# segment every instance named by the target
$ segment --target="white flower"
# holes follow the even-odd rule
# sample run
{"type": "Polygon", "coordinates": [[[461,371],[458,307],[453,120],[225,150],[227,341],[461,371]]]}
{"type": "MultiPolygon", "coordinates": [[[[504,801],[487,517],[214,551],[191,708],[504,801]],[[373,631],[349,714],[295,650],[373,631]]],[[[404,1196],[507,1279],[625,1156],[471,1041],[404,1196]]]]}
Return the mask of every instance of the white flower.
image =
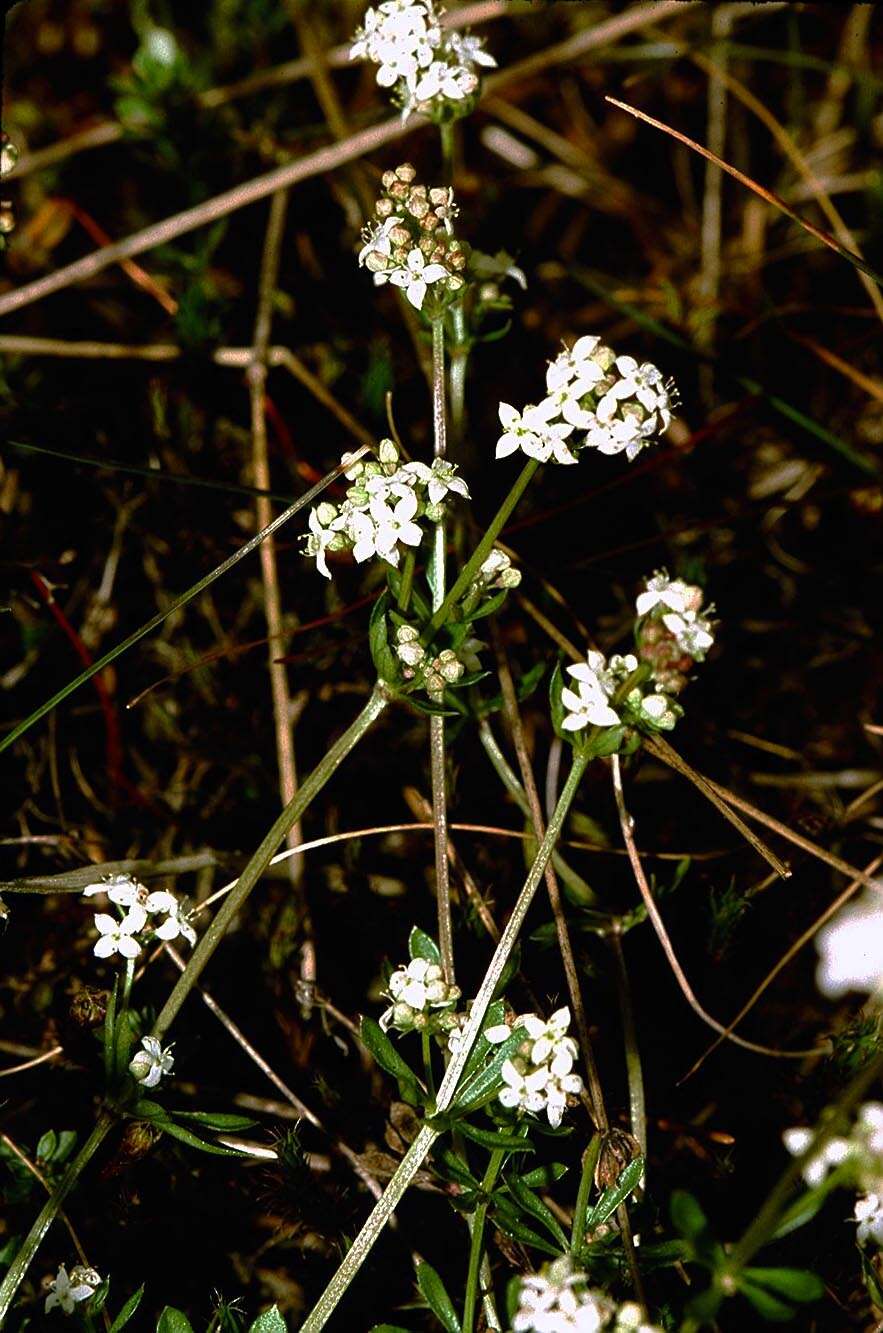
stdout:
{"type": "Polygon", "coordinates": [[[699,610],[693,603],[696,589],[679,579],[671,580],[665,571],[656,571],[652,577],[646,580],[645,591],[640,594],[636,601],[636,612],[638,616],[643,616],[661,605],[671,611],[682,614],[688,610],[699,610]]]}
{"type": "Polygon", "coordinates": [[[335,506],[326,502],[312,509],[308,518],[309,533],[304,551],[308,555],[316,558],[316,567],[323,576],[330,579],[331,573],[326,561],[326,551],[339,549],[342,530],[344,525],[343,516],[337,513],[335,506]]]}
{"type": "Polygon", "coordinates": [[[497,62],[493,56],[483,48],[483,38],[472,35],[452,31],[445,34],[445,46],[448,52],[462,65],[467,66],[475,64],[487,67],[496,67],[497,62]]]}
{"type": "Polygon", "coordinates": [[[418,80],[414,89],[414,100],[418,102],[427,101],[437,97],[443,97],[455,101],[464,99],[472,95],[478,87],[478,77],[466,67],[459,65],[450,65],[441,60],[435,60],[418,80]]]}
{"type": "Polygon", "coordinates": [[[518,1308],[513,1320],[513,1333],[597,1333],[606,1323],[611,1312],[611,1305],[603,1296],[588,1289],[585,1275],[574,1270],[568,1256],[550,1264],[543,1274],[529,1276],[523,1279],[518,1294],[518,1308]]]}
{"type": "MultiPolygon", "coordinates": [[[[417,547],[422,539],[422,529],[413,521],[418,507],[418,500],[413,491],[407,491],[392,507],[379,497],[373,497],[369,505],[370,520],[374,529],[371,541],[373,548],[368,554],[377,554],[383,559],[396,567],[399,562],[398,542],[417,547]]],[[[360,545],[357,541],[354,551],[355,560],[360,561],[360,545]]]]}
{"type": "Polygon", "coordinates": [[[91,896],[101,893],[106,893],[113,902],[123,906],[130,906],[138,900],[139,891],[147,892],[142,886],[129,875],[125,874],[108,875],[102,880],[87,884],[82,891],[84,896],[91,896]]]}
{"type": "Polygon", "coordinates": [[[679,714],[668,697],[661,693],[654,693],[642,696],[639,689],[631,693],[627,701],[634,707],[634,709],[655,727],[664,730],[670,730],[674,728],[679,714]]]}
{"type": "Polygon", "coordinates": [[[147,901],[146,905],[147,911],[155,911],[168,912],[166,918],[159,926],[154,928],[155,937],[169,942],[180,937],[185,938],[192,948],[196,942],[196,932],[186,919],[180,915],[180,906],[171,894],[151,894],[147,901]],[[151,899],[171,899],[172,907],[151,907],[151,899]]]}
{"type": "Polygon", "coordinates": [[[710,621],[695,611],[687,611],[682,614],[672,611],[662,616],[662,623],[674,637],[680,650],[696,660],[701,660],[715,640],[710,621]]]}
{"type": "Polygon", "coordinates": [[[648,362],[639,366],[634,358],[626,356],[616,357],[614,365],[620,377],[599,401],[597,411],[599,422],[610,422],[620,403],[636,400],[648,415],[647,421],[652,423],[648,434],[667,429],[671,421],[670,396],[659,369],[648,362]]]}
{"type": "Polygon", "coordinates": [[[163,1049],[158,1038],[149,1035],[141,1038],[143,1049],[135,1054],[129,1065],[129,1070],[135,1080],[148,1088],[156,1087],[163,1076],[168,1074],[173,1070],[174,1062],[170,1047],[163,1049]]]}
{"type": "Polygon", "coordinates": [[[358,263],[363,266],[370,255],[376,255],[385,261],[391,257],[392,247],[390,232],[403,221],[401,217],[393,215],[380,222],[366,225],[363,234],[365,243],[359,253],[358,258],[358,263]]]}
{"type": "Polygon", "coordinates": [[[428,498],[431,504],[440,504],[448,494],[457,494],[465,498],[470,498],[468,487],[465,481],[456,475],[456,465],[442,458],[435,458],[431,467],[420,461],[406,463],[401,472],[413,476],[422,484],[426,486],[428,498]]]}
{"type": "Polygon", "coordinates": [[[94,923],[100,937],[95,943],[93,953],[100,958],[108,958],[117,953],[129,960],[136,958],[142,949],[135,935],[144,928],[147,921],[147,914],[142,906],[135,904],[121,921],[105,913],[95,914],[94,923]]]}
{"type": "Polygon", "coordinates": [[[406,1032],[415,1026],[415,1017],[433,1009],[445,1009],[455,1004],[460,995],[460,988],[446,984],[441,967],[423,958],[418,957],[412,959],[407,965],[396,970],[390,977],[387,992],[393,1003],[380,1018],[380,1025],[385,1032],[391,1024],[406,1032]]]}
{"type": "Polygon", "coordinates": [[[426,294],[428,285],[450,276],[447,269],[440,263],[427,263],[424,255],[416,246],[408,254],[405,266],[374,274],[374,282],[379,285],[388,280],[394,285],[405,289],[405,294],[409,302],[417,309],[421,310],[426,294]]]}
{"type": "MultiPolygon", "coordinates": [[[[840,1165],[852,1154],[852,1146],[849,1140],[842,1137],[834,1137],[829,1140],[820,1151],[804,1164],[802,1174],[806,1184],[813,1188],[821,1184],[831,1170],[840,1165]]],[[[815,1134],[814,1130],[807,1128],[793,1128],[785,1131],[782,1136],[784,1145],[792,1156],[801,1156],[807,1149],[815,1134]]]]}
{"type": "Polygon", "coordinates": [[[570,1072],[577,1053],[577,1047],[574,1039],[566,1035],[571,1021],[570,1009],[565,1006],[556,1011],[547,1022],[533,1014],[523,1015],[519,1021],[519,1026],[523,1028],[531,1040],[530,1059],[534,1065],[550,1063],[554,1074],[566,1074],[570,1072]],[[564,1059],[564,1064],[555,1064],[564,1059]]]}
{"type": "Polygon", "coordinates": [[[567,713],[561,724],[563,731],[578,731],[590,726],[613,726],[619,724],[620,716],[608,703],[614,691],[614,683],[602,654],[591,651],[587,655],[587,661],[567,668],[568,673],[577,681],[577,692],[566,687],[562,690],[561,699],[567,713]]]}
{"type": "Polygon", "coordinates": [[[500,402],[498,413],[504,432],[497,442],[495,455],[497,459],[505,457],[519,449],[528,456],[547,463],[551,458],[560,463],[575,463],[576,459],[564,442],[574,429],[568,422],[550,423],[550,404],[527,405],[521,413],[509,404],[500,402]]]}
{"type": "Polygon", "coordinates": [[[544,1066],[524,1074],[520,1071],[513,1061],[508,1060],[503,1063],[501,1073],[505,1086],[499,1091],[499,1100],[502,1105],[510,1109],[537,1112],[543,1110],[546,1104],[545,1088],[549,1078],[549,1072],[544,1066]]]}
{"type": "Polygon", "coordinates": [[[883,1167],[883,1103],[877,1102],[870,1102],[864,1104],[860,1109],[857,1120],[856,1132],[864,1153],[870,1155],[874,1159],[878,1159],[878,1163],[883,1167]]]}
{"type": "Polygon", "coordinates": [[[852,989],[873,994],[883,992],[883,885],[880,889],[866,889],[858,899],[848,904],[818,932],[816,939],[819,961],[816,973],[816,984],[825,996],[837,997],[852,989]]]}
{"type": "Polygon", "coordinates": [[[596,448],[601,454],[614,455],[624,451],[628,460],[632,461],[648,442],[648,437],[653,432],[634,415],[624,419],[615,419],[602,424],[599,419],[589,428],[586,439],[586,446],[596,448]]]}
{"type": "Polygon", "coordinates": [[[870,1240],[878,1247],[883,1248],[883,1200],[876,1192],[856,1199],[854,1216],[857,1223],[857,1240],[860,1245],[864,1244],[870,1240]]]}
{"type": "Polygon", "coordinates": [[[590,358],[601,340],[597,336],[587,335],[578,339],[572,348],[563,350],[548,366],[546,378],[548,391],[553,392],[576,381],[584,383],[589,391],[604,377],[603,369],[590,358]]]}
{"type": "Polygon", "coordinates": [[[82,1265],[74,1266],[69,1275],[64,1265],[60,1265],[55,1279],[51,1282],[43,1310],[46,1314],[58,1306],[66,1316],[74,1313],[76,1304],[88,1300],[101,1284],[101,1278],[95,1270],[82,1265]]]}

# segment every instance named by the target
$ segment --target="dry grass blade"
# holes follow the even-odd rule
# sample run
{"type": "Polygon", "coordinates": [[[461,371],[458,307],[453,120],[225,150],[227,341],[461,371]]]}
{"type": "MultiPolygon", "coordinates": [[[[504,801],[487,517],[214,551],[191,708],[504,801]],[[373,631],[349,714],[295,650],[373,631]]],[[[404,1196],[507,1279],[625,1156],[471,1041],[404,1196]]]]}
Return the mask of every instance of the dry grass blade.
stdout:
{"type": "Polygon", "coordinates": [[[629,104],[608,95],[605,100],[629,114],[678,140],[729,174],[766,201],[777,208],[823,244],[845,259],[878,284],[883,283],[883,279],[858,255],[846,247],[832,235],[801,216],[780,196],[717,156],[688,136],[629,104]]]}

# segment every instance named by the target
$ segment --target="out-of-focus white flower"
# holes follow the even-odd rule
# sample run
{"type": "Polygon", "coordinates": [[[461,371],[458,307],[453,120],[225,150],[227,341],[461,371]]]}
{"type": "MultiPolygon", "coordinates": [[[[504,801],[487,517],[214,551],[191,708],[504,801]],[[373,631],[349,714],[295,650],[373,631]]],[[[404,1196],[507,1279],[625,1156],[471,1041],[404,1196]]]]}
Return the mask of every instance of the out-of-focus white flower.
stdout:
{"type": "Polygon", "coordinates": [[[375,283],[387,281],[403,289],[408,300],[416,309],[420,310],[424,302],[428,286],[450,276],[447,268],[439,263],[428,263],[423,253],[415,247],[408,253],[405,266],[374,274],[375,283]]]}
{"type": "Polygon", "coordinates": [[[875,1192],[856,1199],[854,1215],[857,1224],[857,1240],[860,1246],[870,1241],[879,1248],[883,1248],[883,1198],[875,1192]]]}
{"type": "Polygon", "coordinates": [[[171,1053],[171,1047],[162,1048],[160,1040],[154,1036],[148,1035],[141,1038],[142,1050],[136,1053],[129,1065],[129,1071],[136,1080],[148,1088],[155,1088],[162,1078],[173,1070],[174,1059],[171,1053]]]}
{"type": "Polygon", "coordinates": [[[476,90],[479,82],[478,76],[468,68],[457,64],[451,65],[442,60],[434,60],[418,80],[414,89],[414,101],[423,102],[440,97],[455,101],[462,100],[472,95],[476,90]]]}
{"type": "Polygon", "coordinates": [[[48,1313],[55,1308],[59,1308],[66,1316],[74,1313],[76,1305],[89,1299],[101,1284],[101,1279],[96,1270],[82,1265],[77,1265],[72,1268],[69,1275],[65,1266],[61,1265],[55,1278],[50,1284],[49,1291],[45,1299],[44,1312],[48,1313]]]}
{"type": "Polygon", "coordinates": [[[604,368],[592,358],[601,340],[595,335],[586,335],[578,339],[572,348],[566,349],[548,364],[546,377],[547,387],[550,393],[563,387],[578,383],[586,386],[579,395],[590,390],[604,378],[604,368]]]}
{"type": "Polygon", "coordinates": [[[696,588],[680,579],[670,579],[665,571],[657,570],[654,575],[646,580],[645,589],[636,599],[636,612],[638,616],[646,615],[658,607],[663,607],[667,610],[682,614],[689,610],[697,612],[702,601],[701,589],[696,588]],[[698,592],[698,604],[695,597],[698,592]]]}
{"type": "Polygon", "coordinates": [[[530,1275],[522,1280],[518,1294],[518,1307],[513,1320],[513,1333],[596,1333],[605,1326],[612,1312],[612,1304],[603,1294],[590,1290],[585,1274],[575,1270],[569,1257],[563,1257],[545,1268],[541,1274],[530,1275]]]}
{"type": "MultiPolygon", "coordinates": [[[[828,1140],[819,1153],[810,1158],[803,1166],[802,1173],[805,1182],[812,1188],[820,1185],[831,1171],[848,1159],[852,1152],[852,1146],[848,1138],[835,1137],[828,1140]]],[[[815,1134],[814,1130],[807,1128],[792,1128],[785,1131],[782,1136],[784,1145],[792,1156],[801,1156],[807,1149],[815,1134]]]]}
{"type": "Polygon", "coordinates": [[[648,416],[646,420],[651,423],[649,434],[660,432],[667,429],[671,422],[670,395],[660,370],[648,361],[640,366],[634,358],[627,356],[616,357],[614,365],[619,377],[598,403],[597,415],[600,422],[606,423],[611,421],[620,406],[630,401],[637,402],[648,416]]]}
{"type": "Polygon", "coordinates": [[[883,887],[865,889],[859,898],[843,907],[839,913],[818,932],[815,940],[819,958],[815,982],[822,993],[835,998],[852,989],[883,997],[883,887]]]}
{"type": "Polygon", "coordinates": [[[120,920],[105,913],[97,913],[93,921],[99,933],[93,952],[98,958],[108,958],[117,953],[129,960],[136,958],[141,951],[141,945],[135,937],[144,927],[147,921],[147,912],[137,904],[120,920]]]}
{"type": "Polygon", "coordinates": [[[550,408],[548,404],[528,405],[519,413],[513,406],[501,402],[498,411],[499,419],[505,430],[496,445],[496,458],[500,459],[520,449],[524,454],[541,462],[555,461],[564,465],[575,463],[576,459],[564,442],[573,431],[573,426],[566,422],[553,423],[549,420],[550,408]]]}
{"type": "Polygon", "coordinates": [[[620,716],[610,705],[609,701],[614,692],[615,684],[607,668],[606,660],[601,653],[589,650],[586,662],[567,667],[567,671],[577,682],[577,691],[564,687],[561,698],[567,713],[560,726],[567,731],[578,731],[590,726],[614,726],[620,724],[620,716]]]}
{"type": "Polygon", "coordinates": [[[682,613],[672,611],[662,616],[662,622],[674,637],[680,650],[699,662],[714,642],[714,636],[710,620],[695,611],[686,611],[682,613]]]}

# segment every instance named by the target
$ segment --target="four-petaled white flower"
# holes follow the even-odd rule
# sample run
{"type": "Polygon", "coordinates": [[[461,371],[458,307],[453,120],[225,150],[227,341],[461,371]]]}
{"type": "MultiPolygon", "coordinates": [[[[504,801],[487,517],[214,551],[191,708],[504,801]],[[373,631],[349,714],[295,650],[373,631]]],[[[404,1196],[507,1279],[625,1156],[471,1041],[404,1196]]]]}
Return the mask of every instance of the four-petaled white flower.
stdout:
{"type": "Polygon", "coordinates": [[[60,1264],[56,1278],[50,1283],[49,1291],[45,1299],[44,1312],[48,1313],[55,1308],[60,1308],[66,1316],[74,1313],[76,1305],[89,1299],[101,1284],[101,1277],[95,1270],[84,1265],[77,1265],[72,1268],[69,1275],[65,1266],[60,1264]]]}
{"type": "Polygon", "coordinates": [[[512,405],[500,402],[498,412],[500,421],[505,431],[496,444],[496,459],[505,457],[519,449],[525,454],[542,462],[547,462],[551,459],[562,464],[571,464],[577,461],[565,442],[574,429],[568,422],[550,422],[550,413],[555,411],[548,404],[528,405],[519,413],[512,405]]]}
{"type": "Polygon", "coordinates": [[[135,1080],[148,1088],[155,1088],[162,1078],[173,1070],[174,1059],[171,1053],[171,1047],[162,1048],[160,1040],[154,1036],[148,1035],[141,1038],[142,1050],[135,1054],[129,1065],[129,1070],[135,1080]]]}
{"type": "Polygon", "coordinates": [[[393,215],[375,224],[366,226],[364,233],[365,243],[359,253],[358,258],[358,264],[364,265],[370,255],[376,255],[385,260],[390,258],[392,251],[392,244],[390,232],[401,223],[402,219],[399,215],[393,215]]]}
{"type": "Polygon", "coordinates": [[[874,1192],[856,1199],[854,1215],[857,1226],[857,1239],[860,1246],[871,1240],[878,1248],[883,1248],[883,1198],[874,1192]]]}
{"type": "Polygon", "coordinates": [[[465,481],[456,475],[456,466],[443,458],[435,458],[431,467],[420,461],[410,462],[404,465],[403,472],[412,475],[426,486],[428,498],[431,504],[440,504],[448,494],[457,494],[465,498],[470,498],[468,487],[465,481]]]}
{"type": "Polygon", "coordinates": [[[695,611],[690,610],[682,613],[672,611],[662,616],[662,623],[674,637],[680,650],[699,661],[715,641],[710,621],[695,611]]]}
{"type": "Polygon", "coordinates": [[[590,726],[612,726],[620,724],[620,716],[610,705],[609,700],[615,687],[607,669],[603,654],[589,650],[586,662],[568,667],[567,671],[577,682],[577,691],[566,687],[562,690],[561,699],[567,714],[560,724],[565,731],[578,731],[590,726]]]}
{"type": "Polygon", "coordinates": [[[645,590],[636,599],[636,614],[642,617],[661,605],[669,611],[682,614],[689,610],[696,611],[701,603],[701,591],[679,579],[670,580],[665,571],[658,571],[646,581],[645,590]],[[699,591],[699,604],[695,603],[695,595],[699,591]]]}
{"type": "Polygon", "coordinates": [[[553,1073],[562,1075],[570,1072],[577,1053],[577,1045],[573,1038],[567,1035],[571,1019],[570,1009],[566,1005],[555,1012],[547,1022],[533,1014],[525,1014],[518,1022],[531,1040],[530,1059],[534,1065],[549,1063],[553,1073]]]}
{"type": "Polygon", "coordinates": [[[141,951],[141,945],[135,937],[144,927],[147,921],[147,914],[144,908],[137,904],[120,920],[105,913],[97,913],[93,921],[99,933],[99,938],[95,943],[93,953],[100,958],[108,958],[117,953],[129,960],[136,958],[141,951]]]}
{"type": "Polygon", "coordinates": [[[816,946],[820,956],[815,980],[822,993],[834,998],[852,990],[883,996],[883,884],[878,888],[867,888],[857,900],[849,903],[816,934],[816,946]]]}
{"type": "Polygon", "coordinates": [[[501,1074],[505,1084],[499,1093],[499,1101],[506,1108],[521,1111],[538,1112],[544,1109],[546,1102],[545,1090],[549,1079],[549,1072],[544,1066],[523,1074],[511,1059],[502,1064],[501,1074]]]}
{"type": "Polygon", "coordinates": [[[373,274],[375,284],[381,284],[387,281],[398,287],[403,288],[408,301],[417,309],[421,309],[426,295],[428,286],[450,276],[446,267],[438,263],[428,263],[422,251],[415,247],[408,254],[405,266],[373,274]]]}
{"type": "MultiPolygon", "coordinates": [[[[828,1140],[819,1152],[812,1157],[803,1165],[802,1174],[806,1184],[813,1188],[821,1184],[832,1169],[840,1165],[852,1154],[852,1146],[849,1140],[838,1136],[828,1140]]],[[[792,1156],[800,1156],[806,1151],[814,1137],[815,1132],[808,1128],[792,1128],[785,1131],[782,1136],[784,1145],[792,1156]]]]}
{"type": "Polygon", "coordinates": [[[594,1292],[588,1288],[586,1276],[573,1268],[572,1261],[567,1257],[554,1261],[542,1274],[529,1275],[522,1280],[518,1293],[518,1307],[513,1320],[513,1333],[596,1333],[606,1326],[613,1310],[612,1303],[600,1293],[594,1292]]]}
{"type": "Polygon", "coordinates": [[[450,65],[442,60],[434,60],[417,82],[414,91],[414,97],[417,102],[429,101],[439,96],[454,101],[462,100],[470,96],[476,91],[479,81],[477,75],[466,67],[459,65],[450,65]]]}
{"type": "Polygon", "coordinates": [[[586,335],[579,338],[571,349],[565,348],[548,366],[546,377],[547,387],[550,393],[576,382],[587,385],[583,392],[594,387],[604,376],[603,368],[590,358],[600,342],[599,337],[592,335],[586,335]]]}
{"type": "Polygon", "coordinates": [[[597,413],[600,422],[611,421],[619,404],[634,399],[649,415],[648,420],[652,422],[650,433],[667,429],[671,422],[670,395],[665,385],[661,371],[650,362],[639,365],[634,358],[627,356],[616,357],[614,364],[620,377],[603,396],[598,404],[597,413]]]}

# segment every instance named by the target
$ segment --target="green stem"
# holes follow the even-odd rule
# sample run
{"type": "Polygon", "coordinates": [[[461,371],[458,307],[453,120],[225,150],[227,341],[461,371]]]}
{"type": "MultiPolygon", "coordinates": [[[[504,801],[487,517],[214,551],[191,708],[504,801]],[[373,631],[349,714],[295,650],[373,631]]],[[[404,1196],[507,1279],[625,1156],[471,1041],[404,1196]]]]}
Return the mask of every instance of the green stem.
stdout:
{"type": "MultiPolygon", "coordinates": [[[[434,834],[434,860],[435,866],[439,948],[445,981],[450,985],[455,984],[454,952],[448,853],[448,826],[446,785],[445,718],[440,715],[432,715],[429,720],[431,781],[434,834]]],[[[435,318],[432,327],[433,410],[434,458],[443,458],[447,455],[443,318],[435,318]]],[[[443,604],[446,584],[446,524],[441,520],[435,524],[432,593],[433,611],[443,604]]],[[[443,700],[443,690],[432,696],[437,704],[443,700]]]]}
{"type": "Polygon", "coordinates": [[[497,537],[521,498],[539,465],[537,459],[529,459],[494,516],[484,535],[439,607],[434,613],[422,636],[424,644],[430,642],[449,615],[452,608],[471,584],[482,564],[489,554],[497,537]]]}
{"type": "Polygon", "coordinates": [[[505,1150],[497,1149],[492,1152],[488,1165],[481,1183],[481,1187],[484,1197],[477,1207],[473,1217],[462,1326],[462,1333],[473,1333],[480,1274],[484,1249],[483,1243],[485,1223],[490,1200],[489,1196],[495,1183],[505,1157],[505,1150]]]}
{"type": "Polygon", "coordinates": [[[397,601],[397,608],[401,613],[406,613],[409,606],[416,564],[416,554],[413,548],[409,548],[405,556],[397,601]]]}
{"type": "Polygon", "coordinates": [[[601,1147],[601,1135],[595,1132],[583,1156],[581,1176],[575,1208],[571,1239],[571,1254],[578,1256],[584,1242],[589,1200],[594,1177],[594,1173],[601,1147]]]}
{"type": "MultiPolygon", "coordinates": [[[[436,1098],[436,1111],[441,1114],[450,1107],[472,1048],[482,1026],[495,990],[514,946],[583,775],[591,759],[591,754],[584,751],[574,755],[573,765],[532,866],[496,948],[483,981],[475,998],[457,1051],[449,1063],[436,1098]]],[[[334,1276],[301,1329],[301,1333],[316,1333],[323,1328],[359,1269],[440,1132],[430,1124],[425,1124],[421,1130],[334,1276]]]]}
{"type": "Polygon", "coordinates": [[[342,1263],[302,1327],[299,1333],[318,1333],[325,1325],[370,1251],[377,1238],[422,1164],[438,1136],[440,1131],[425,1123],[409,1148],[392,1179],[347,1253],[342,1263]]]}
{"type": "Polygon", "coordinates": [[[61,1180],[40,1212],[0,1285],[0,1328],[2,1328],[15,1294],[50,1227],[60,1212],[65,1200],[114,1123],[114,1117],[107,1111],[102,1111],[88,1138],[65,1172],[61,1180]]]}
{"type": "Polygon", "coordinates": [[[383,684],[378,682],[365,706],[347,730],[330,748],[324,758],[301,784],[296,794],[280,814],[251,858],[231,891],[196,946],[184,971],[180,976],[154,1024],[153,1035],[162,1039],[220,943],[232,921],[242,908],[290,829],[329,780],[340,764],[369,730],[388,704],[389,697],[383,684]]]}
{"type": "Polygon", "coordinates": [[[614,970],[621,1012],[629,1097],[631,1130],[639,1145],[641,1153],[645,1160],[645,1172],[640,1188],[643,1193],[646,1189],[647,1125],[643,1072],[630,985],[620,933],[618,927],[607,936],[614,961],[614,970]]]}
{"type": "Polygon", "coordinates": [[[113,1048],[112,1072],[115,1079],[119,1078],[122,1071],[123,1058],[126,1053],[126,1034],[123,1027],[127,1022],[129,1003],[134,976],[135,964],[135,959],[127,959],[120,998],[118,1002],[115,1023],[115,1034],[113,1048]]]}
{"type": "Polygon", "coordinates": [[[435,1098],[435,1084],[432,1066],[430,1036],[429,1032],[425,1028],[421,1034],[421,1042],[422,1056],[425,1074],[426,1087],[431,1098],[435,1098]]]}

